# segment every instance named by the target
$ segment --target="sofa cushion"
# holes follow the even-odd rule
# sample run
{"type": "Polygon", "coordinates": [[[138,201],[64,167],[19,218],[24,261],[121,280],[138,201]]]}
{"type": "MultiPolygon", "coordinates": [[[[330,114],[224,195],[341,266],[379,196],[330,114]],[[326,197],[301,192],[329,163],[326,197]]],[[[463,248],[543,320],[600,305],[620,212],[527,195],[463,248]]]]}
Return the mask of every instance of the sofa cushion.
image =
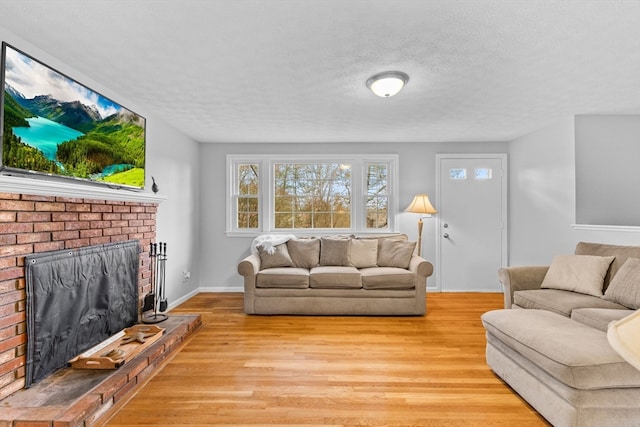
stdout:
{"type": "Polygon", "coordinates": [[[302,268],[306,268],[308,269],[319,265],[320,251],[320,239],[316,238],[304,238],[300,239],[296,238],[297,239],[292,239],[287,242],[288,251],[291,258],[293,267],[302,268]]]}
{"type": "Polygon", "coordinates": [[[259,272],[256,277],[256,288],[287,288],[304,289],[309,287],[309,270],[298,268],[270,268],[259,272]]]}
{"type": "Polygon", "coordinates": [[[619,309],[626,309],[626,307],[603,299],[599,297],[567,291],[551,289],[536,289],[534,290],[528,290],[516,291],[514,294],[514,304],[521,308],[532,309],[540,309],[554,312],[563,316],[570,317],[572,310],[579,308],[596,308],[619,309]]]}
{"type": "Polygon", "coordinates": [[[380,235],[376,235],[358,236],[354,238],[361,240],[373,240],[377,241],[378,245],[378,252],[380,252],[381,246],[383,241],[387,240],[396,241],[407,241],[409,237],[405,234],[384,234],[380,235]]]}
{"type": "Polygon", "coordinates": [[[284,243],[274,247],[273,253],[270,253],[261,246],[257,247],[261,262],[260,269],[265,269],[283,267],[292,267],[292,261],[287,248],[287,245],[284,243]]]}
{"type": "Polygon", "coordinates": [[[362,286],[360,271],[354,267],[346,266],[319,266],[311,269],[309,276],[309,284],[311,288],[342,289],[348,289],[361,288],[362,286]]]}
{"type": "Polygon", "coordinates": [[[360,270],[362,277],[362,288],[372,290],[395,289],[411,289],[415,288],[415,274],[406,269],[391,267],[375,267],[373,268],[364,268],[360,270]]]}
{"type": "Polygon", "coordinates": [[[633,246],[613,245],[600,243],[579,242],[576,246],[574,253],[578,255],[615,256],[615,258],[611,265],[607,274],[605,277],[603,289],[607,289],[611,280],[616,274],[618,270],[625,262],[627,258],[631,257],[636,258],[640,258],[640,246],[633,246]]]}
{"type": "Polygon", "coordinates": [[[591,308],[579,308],[581,309],[576,309],[571,312],[571,319],[578,322],[595,328],[604,332],[606,332],[611,321],[619,320],[629,315],[635,310],[615,309],[591,308]]]}
{"type": "Polygon", "coordinates": [[[384,239],[381,244],[379,249],[378,256],[377,265],[381,267],[394,267],[408,269],[415,248],[416,242],[405,241],[389,239],[384,239]]]}
{"type": "Polygon", "coordinates": [[[609,286],[605,292],[604,298],[610,301],[615,302],[635,310],[640,308],[640,259],[636,258],[628,258],[612,279],[609,286]]]}
{"type": "Polygon", "coordinates": [[[377,267],[378,243],[375,239],[351,239],[349,249],[349,257],[350,265],[357,268],[377,267]]]}
{"type": "Polygon", "coordinates": [[[542,282],[541,288],[556,289],[566,290],[596,296],[602,296],[604,279],[610,265],[614,258],[613,256],[567,255],[560,255],[555,256],[542,282]]]}
{"type": "Polygon", "coordinates": [[[640,387],[640,372],[621,358],[608,343],[606,333],[551,312],[540,310],[514,310],[504,309],[488,312],[482,315],[482,321],[487,331],[508,346],[561,382],[576,389],[606,389],[620,387],[640,387]]]}
{"type": "Polygon", "coordinates": [[[322,266],[350,266],[349,257],[349,251],[350,237],[331,236],[333,237],[321,237],[320,264],[322,266]]]}

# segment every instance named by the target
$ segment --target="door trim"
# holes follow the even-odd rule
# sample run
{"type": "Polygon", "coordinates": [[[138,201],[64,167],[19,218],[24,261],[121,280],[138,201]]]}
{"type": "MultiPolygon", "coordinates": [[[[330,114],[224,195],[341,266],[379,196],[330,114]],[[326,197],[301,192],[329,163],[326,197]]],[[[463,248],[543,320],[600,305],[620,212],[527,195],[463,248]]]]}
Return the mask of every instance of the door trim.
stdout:
{"type": "MultiPolygon", "coordinates": [[[[508,209],[507,204],[508,186],[508,175],[507,162],[508,158],[506,153],[481,153],[477,154],[436,154],[436,210],[440,206],[441,184],[441,162],[445,159],[499,159],[502,165],[501,176],[502,190],[501,199],[502,207],[501,211],[502,219],[501,248],[501,264],[503,267],[508,265],[508,209]]],[[[427,289],[431,291],[442,292],[442,276],[440,273],[442,269],[441,237],[440,232],[442,228],[441,219],[441,215],[436,215],[436,289],[427,289]]],[[[496,271],[496,282],[498,280],[496,271]]]]}

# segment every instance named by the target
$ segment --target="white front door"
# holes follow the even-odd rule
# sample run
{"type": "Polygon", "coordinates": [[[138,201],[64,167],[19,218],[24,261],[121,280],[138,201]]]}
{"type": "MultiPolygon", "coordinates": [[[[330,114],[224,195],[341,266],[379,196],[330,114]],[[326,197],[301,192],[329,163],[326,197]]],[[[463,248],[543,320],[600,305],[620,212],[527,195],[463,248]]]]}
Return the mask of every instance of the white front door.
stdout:
{"type": "Polygon", "coordinates": [[[497,278],[498,269],[507,264],[507,185],[506,154],[472,154],[466,155],[454,154],[450,155],[440,154],[437,158],[437,201],[436,250],[438,254],[437,284],[440,291],[473,291],[500,292],[501,288],[497,278]]]}

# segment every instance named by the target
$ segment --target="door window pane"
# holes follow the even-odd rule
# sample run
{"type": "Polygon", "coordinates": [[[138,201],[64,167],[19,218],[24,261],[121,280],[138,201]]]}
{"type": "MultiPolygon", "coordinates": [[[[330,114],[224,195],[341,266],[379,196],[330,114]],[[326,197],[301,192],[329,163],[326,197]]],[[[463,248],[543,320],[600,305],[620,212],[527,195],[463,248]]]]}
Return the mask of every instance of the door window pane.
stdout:
{"type": "Polygon", "coordinates": [[[476,168],[475,171],[474,176],[476,180],[487,180],[492,179],[492,169],[490,168],[476,168]]]}
{"type": "Polygon", "coordinates": [[[465,168],[453,168],[449,170],[449,178],[452,180],[466,180],[467,178],[467,172],[465,168]]]}

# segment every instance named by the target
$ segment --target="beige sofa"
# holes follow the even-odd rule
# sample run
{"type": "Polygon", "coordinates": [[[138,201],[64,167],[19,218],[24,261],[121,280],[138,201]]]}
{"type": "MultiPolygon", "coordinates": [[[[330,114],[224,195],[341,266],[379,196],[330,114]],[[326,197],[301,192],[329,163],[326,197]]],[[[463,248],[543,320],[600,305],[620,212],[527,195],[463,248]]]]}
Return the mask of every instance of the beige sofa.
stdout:
{"type": "Polygon", "coordinates": [[[554,426],[640,426],[640,371],[623,359],[608,342],[607,331],[610,323],[634,314],[640,307],[640,247],[612,245],[582,242],[577,245],[574,255],[556,256],[550,266],[501,268],[498,275],[505,292],[505,309],[488,312],[482,316],[487,338],[486,355],[488,366],[554,426]]]}
{"type": "Polygon", "coordinates": [[[283,314],[302,315],[423,315],[426,311],[426,281],[433,271],[433,265],[423,258],[414,254],[415,242],[408,241],[407,236],[402,233],[377,237],[333,236],[318,238],[290,238],[285,242],[270,247],[258,245],[256,250],[238,264],[238,273],[244,277],[244,308],[246,313],[269,315],[283,314]]]}

